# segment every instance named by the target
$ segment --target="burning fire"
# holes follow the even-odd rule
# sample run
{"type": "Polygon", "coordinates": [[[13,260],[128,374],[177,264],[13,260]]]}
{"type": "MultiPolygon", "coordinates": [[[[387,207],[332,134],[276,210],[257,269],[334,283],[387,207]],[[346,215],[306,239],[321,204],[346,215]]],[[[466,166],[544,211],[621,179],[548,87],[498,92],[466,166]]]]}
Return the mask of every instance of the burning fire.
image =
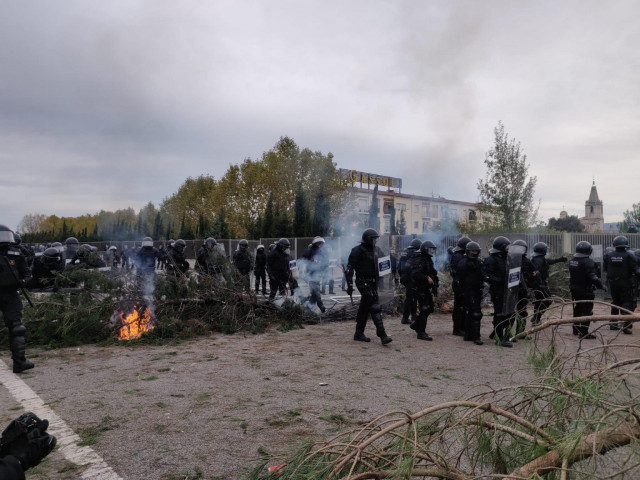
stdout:
{"type": "Polygon", "coordinates": [[[154,327],[151,320],[151,310],[146,306],[140,315],[137,305],[133,307],[133,311],[126,316],[124,311],[119,311],[119,317],[121,326],[118,332],[118,338],[122,340],[129,340],[138,338],[145,332],[153,329],[154,327]]]}

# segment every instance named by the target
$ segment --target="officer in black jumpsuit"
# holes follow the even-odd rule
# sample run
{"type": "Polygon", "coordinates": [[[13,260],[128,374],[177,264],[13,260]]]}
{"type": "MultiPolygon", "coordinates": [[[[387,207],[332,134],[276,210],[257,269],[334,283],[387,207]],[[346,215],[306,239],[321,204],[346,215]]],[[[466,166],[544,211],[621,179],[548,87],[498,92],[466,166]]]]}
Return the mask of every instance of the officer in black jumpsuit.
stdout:
{"type": "Polygon", "coordinates": [[[411,264],[411,272],[413,283],[416,289],[416,294],[418,305],[418,315],[416,321],[409,326],[417,332],[417,339],[431,341],[433,338],[426,333],[426,328],[428,316],[434,311],[434,305],[432,293],[437,291],[439,281],[437,271],[435,270],[432,257],[435,255],[436,245],[431,241],[427,240],[421,244],[419,255],[413,257],[411,264]]]}
{"type": "MultiPolygon", "coordinates": [[[[635,310],[636,302],[634,288],[634,278],[640,277],[640,267],[637,262],[636,257],[632,252],[628,251],[629,246],[628,239],[624,236],[616,236],[613,241],[614,252],[609,253],[605,258],[606,264],[605,269],[613,304],[618,307],[621,307],[632,312],[635,310]]],[[[629,322],[622,322],[619,324],[613,321],[610,325],[611,329],[621,328],[624,334],[631,334],[632,324],[629,322]]],[[[615,307],[611,307],[611,315],[627,315],[630,314],[615,307]]]]}
{"type": "Polygon", "coordinates": [[[490,256],[484,260],[486,279],[490,286],[490,294],[494,309],[493,320],[493,330],[489,337],[492,339],[497,336],[500,343],[503,347],[511,348],[512,344],[506,337],[506,328],[509,326],[512,313],[504,312],[504,304],[508,270],[507,257],[508,247],[511,243],[509,239],[503,236],[499,236],[494,239],[490,256]]]}
{"type": "Polygon", "coordinates": [[[267,257],[265,253],[265,249],[264,245],[258,245],[256,250],[254,276],[255,274],[255,293],[258,294],[260,290],[260,282],[262,285],[262,294],[265,295],[267,294],[266,287],[266,265],[267,257]]]}
{"type": "MultiPolygon", "coordinates": [[[[596,272],[596,265],[590,257],[592,251],[592,247],[590,243],[586,241],[577,242],[574,255],[569,261],[570,285],[572,299],[579,302],[573,304],[573,318],[592,316],[593,312],[594,287],[600,289],[605,289],[596,272]]],[[[583,339],[594,339],[596,336],[588,332],[590,321],[584,321],[573,324],[573,333],[583,339]]]]}
{"type": "Polygon", "coordinates": [[[361,244],[352,249],[349,256],[346,274],[347,294],[351,295],[353,291],[353,275],[356,274],[356,286],[361,294],[361,298],[356,319],[356,330],[354,336],[355,341],[369,342],[370,338],[366,337],[364,333],[369,313],[376,328],[376,335],[380,338],[383,345],[389,344],[392,340],[386,333],[382,319],[378,295],[378,288],[379,274],[377,260],[383,254],[375,244],[379,236],[376,230],[368,229],[363,232],[361,244]]]}
{"type": "Polygon", "coordinates": [[[403,306],[403,316],[401,320],[401,324],[409,324],[416,321],[417,307],[415,287],[413,284],[411,273],[411,263],[414,257],[420,254],[420,247],[422,243],[420,239],[414,238],[402,254],[398,262],[398,270],[400,277],[400,282],[405,288],[405,298],[403,306]]]}
{"type": "Polygon", "coordinates": [[[28,268],[26,260],[19,250],[13,246],[14,242],[13,232],[6,225],[0,225],[0,309],[2,313],[4,322],[9,332],[9,344],[13,361],[13,373],[19,373],[34,368],[34,364],[25,358],[26,341],[25,336],[26,329],[22,323],[22,316],[23,304],[18,289],[26,286],[31,279],[31,273],[28,268]]]}
{"type": "Polygon", "coordinates": [[[449,264],[450,268],[450,273],[453,280],[452,286],[454,297],[454,304],[452,312],[453,328],[453,336],[464,336],[465,332],[464,328],[466,315],[464,295],[462,287],[455,281],[457,270],[457,265],[465,257],[466,245],[472,240],[468,237],[464,236],[458,240],[456,247],[453,248],[449,264]]]}
{"type": "Polygon", "coordinates": [[[483,289],[485,279],[484,266],[482,261],[479,256],[481,249],[478,243],[471,241],[466,243],[465,250],[465,256],[457,263],[455,280],[462,292],[465,304],[465,310],[464,341],[472,341],[477,345],[484,344],[480,337],[480,333],[482,313],[481,305],[483,289]]]}
{"type": "Polygon", "coordinates": [[[534,313],[531,324],[535,326],[540,324],[542,315],[546,309],[548,309],[552,303],[550,299],[551,295],[548,284],[549,272],[549,267],[556,263],[563,262],[567,262],[567,258],[563,256],[556,259],[547,259],[546,255],[549,247],[543,242],[537,242],[533,247],[533,255],[531,260],[534,269],[538,272],[534,279],[534,313]]]}
{"type": "Polygon", "coordinates": [[[242,289],[248,293],[250,293],[250,274],[253,269],[253,262],[248,250],[249,245],[248,240],[242,239],[239,243],[238,248],[233,255],[233,263],[240,274],[239,285],[242,289]]]}
{"type": "Polygon", "coordinates": [[[286,289],[291,280],[290,259],[289,254],[290,244],[289,240],[285,238],[281,238],[276,243],[267,256],[267,271],[270,281],[270,290],[269,299],[273,300],[277,294],[286,295],[286,289]]]}

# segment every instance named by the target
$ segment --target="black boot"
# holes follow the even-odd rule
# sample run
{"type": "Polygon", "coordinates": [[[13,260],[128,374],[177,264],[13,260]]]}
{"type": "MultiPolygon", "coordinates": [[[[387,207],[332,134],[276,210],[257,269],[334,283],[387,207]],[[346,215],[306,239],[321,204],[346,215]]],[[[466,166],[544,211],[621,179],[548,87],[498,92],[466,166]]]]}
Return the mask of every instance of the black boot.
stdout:
{"type": "Polygon", "coordinates": [[[363,332],[360,332],[356,331],[354,335],[354,341],[366,342],[370,342],[370,338],[365,336],[363,332]]]}
{"type": "Polygon", "coordinates": [[[13,373],[19,373],[34,368],[34,364],[25,358],[25,352],[26,344],[24,335],[17,337],[13,337],[10,341],[10,347],[12,352],[13,364],[13,373]]]}
{"type": "Polygon", "coordinates": [[[417,338],[421,340],[433,341],[431,340],[433,340],[431,336],[430,336],[425,332],[420,332],[417,334],[417,338]]]}

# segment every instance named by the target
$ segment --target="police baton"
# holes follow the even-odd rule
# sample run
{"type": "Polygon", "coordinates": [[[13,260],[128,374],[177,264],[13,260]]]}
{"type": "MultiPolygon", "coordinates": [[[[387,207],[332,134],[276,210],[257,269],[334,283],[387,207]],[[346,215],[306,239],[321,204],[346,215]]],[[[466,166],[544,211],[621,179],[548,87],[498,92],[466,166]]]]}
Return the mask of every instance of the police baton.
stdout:
{"type": "Polygon", "coordinates": [[[26,299],[31,307],[34,308],[36,307],[34,305],[27,293],[25,289],[20,285],[20,281],[15,273],[12,268],[6,256],[2,255],[3,258],[8,268],[15,280],[19,288],[23,295],[26,299]]]}

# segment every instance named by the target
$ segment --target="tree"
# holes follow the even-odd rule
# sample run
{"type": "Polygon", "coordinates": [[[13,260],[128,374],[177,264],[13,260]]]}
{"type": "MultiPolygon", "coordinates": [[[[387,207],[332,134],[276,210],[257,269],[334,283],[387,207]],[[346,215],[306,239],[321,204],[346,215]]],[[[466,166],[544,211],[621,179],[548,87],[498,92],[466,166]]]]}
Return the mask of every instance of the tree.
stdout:
{"type": "Polygon", "coordinates": [[[226,215],[225,210],[226,209],[222,208],[217,216],[211,229],[213,236],[219,239],[227,239],[232,238],[230,233],[229,226],[226,220],[226,215]]]}
{"type": "Polygon", "coordinates": [[[309,235],[315,235],[324,236],[328,235],[330,228],[330,205],[326,200],[322,188],[316,198],[312,223],[312,230],[309,235]]]}
{"type": "Polygon", "coordinates": [[[397,223],[396,226],[396,230],[398,235],[406,235],[406,222],[404,212],[404,210],[400,210],[400,219],[397,223]]]}
{"type": "Polygon", "coordinates": [[[508,137],[504,130],[504,125],[500,121],[494,130],[495,142],[494,147],[486,153],[484,162],[487,168],[485,179],[480,179],[477,184],[480,195],[481,209],[496,220],[504,231],[510,231],[526,229],[535,222],[537,211],[533,206],[533,198],[537,177],[528,177],[528,165],[526,161],[527,157],[521,150],[520,143],[508,137]]]}
{"type": "Polygon", "coordinates": [[[22,219],[18,227],[18,231],[22,234],[31,234],[36,233],[41,231],[47,217],[43,214],[26,214],[22,219]]]}
{"type": "Polygon", "coordinates": [[[555,217],[550,218],[547,226],[551,229],[559,231],[574,232],[582,232],[585,230],[585,226],[581,224],[578,217],[574,215],[556,219],[555,217]]]}
{"type": "Polygon", "coordinates": [[[293,231],[294,237],[303,237],[309,235],[308,221],[309,217],[309,209],[306,195],[302,187],[302,183],[299,181],[295,201],[293,231]]]}
{"type": "Polygon", "coordinates": [[[274,210],[273,195],[272,191],[268,198],[265,210],[263,223],[262,224],[262,237],[268,238],[272,238],[275,236],[274,229],[274,210]]]}
{"type": "Polygon", "coordinates": [[[398,234],[396,226],[396,210],[395,208],[393,205],[389,206],[390,220],[390,234],[392,235],[396,235],[398,234]]]}
{"type": "Polygon", "coordinates": [[[380,223],[379,216],[379,208],[377,195],[378,191],[378,185],[376,184],[373,191],[372,196],[371,204],[369,209],[368,222],[368,227],[376,230],[379,232],[380,223]]]}
{"type": "Polygon", "coordinates": [[[636,203],[638,204],[633,204],[631,210],[627,210],[623,213],[624,219],[621,223],[619,229],[621,233],[638,233],[640,230],[640,203],[636,203]]]}

